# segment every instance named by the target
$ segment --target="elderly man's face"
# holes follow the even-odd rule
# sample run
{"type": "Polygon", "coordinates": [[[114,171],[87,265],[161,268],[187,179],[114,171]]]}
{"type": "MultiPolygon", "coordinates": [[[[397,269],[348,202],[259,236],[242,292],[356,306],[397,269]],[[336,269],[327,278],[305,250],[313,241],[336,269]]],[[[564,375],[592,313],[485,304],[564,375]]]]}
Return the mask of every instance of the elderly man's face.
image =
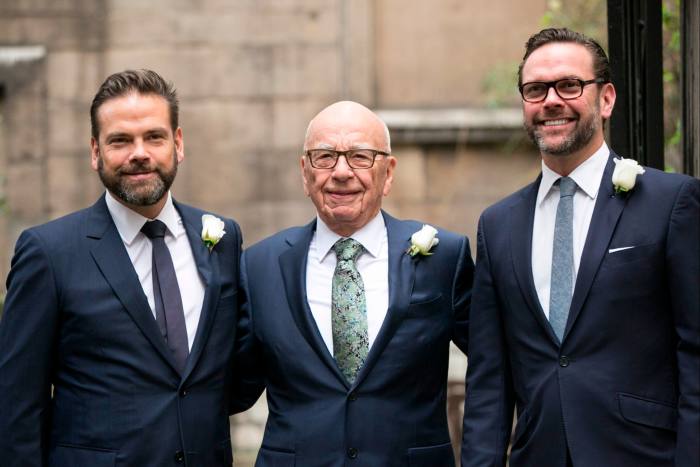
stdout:
{"type": "MultiPolygon", "coordinates": [[[[366,169],[353,169],[349,166],[345,157],[340,157],[335,167],[331,169],[317,169],[312,167],[307,157],[302,156],[301,163],[305,194],[311,198],[321,219],[336,233],[347,237],[368,223],[380,210],[383,196],[388,194],[391,187],[396,159],[392,156],[377,155],[373,167],[366,169]]],[[[343,112],[340,116],[331,111],[328,115],[320,114],[314,121],[307,137],[305,149],[332,149],[338,151],[345,151],[353,149],[373,149],[388,152],[389,148],[383,125],[369,112],[343,112]]]]}

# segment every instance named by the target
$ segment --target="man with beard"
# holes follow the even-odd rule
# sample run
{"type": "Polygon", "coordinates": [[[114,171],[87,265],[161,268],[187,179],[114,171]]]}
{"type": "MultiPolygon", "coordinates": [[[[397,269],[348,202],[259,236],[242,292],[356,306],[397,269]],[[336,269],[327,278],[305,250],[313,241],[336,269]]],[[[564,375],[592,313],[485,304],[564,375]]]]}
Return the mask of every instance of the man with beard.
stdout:
{"type": "Polygon", "coordinates": [[[518,408],[509,466],[513,467],[620,467],[697,467],[700,463],[700,292],[700,181],[690,177],[638,166],[631,158],[623,160],[606,146],[603,129],[615,103],[615,88],[610,82],[609,62],[602,48],[592,39],[566,29],[546,29],[530,37],[519,73],[525,127],[542,154],[542,173],[535,182],[486,210],[479,221],[476,271],[470,320],[469,360],[461,466],[466,467],[506,466],[514,408],[518,408]]]}
{"type": "Polygon", "coordinates": [[[92,168],[97,171],[107,191],[93,206],[23,232],[18,240],[7,284],[8,291],[0,332],[0,459],[1,466],[158,466],[184,464],[190,466],[232,466],[228,416],[232,357],[238,308],[237,295],[241,236],[237,223],[173,201],[169,190],[184,156],[183,133],[178,124],[178,99],[172,86],[151,70],[128,71],[109,76],[95,95],[91,108],[92,137],[91,144],[92,168]]]}

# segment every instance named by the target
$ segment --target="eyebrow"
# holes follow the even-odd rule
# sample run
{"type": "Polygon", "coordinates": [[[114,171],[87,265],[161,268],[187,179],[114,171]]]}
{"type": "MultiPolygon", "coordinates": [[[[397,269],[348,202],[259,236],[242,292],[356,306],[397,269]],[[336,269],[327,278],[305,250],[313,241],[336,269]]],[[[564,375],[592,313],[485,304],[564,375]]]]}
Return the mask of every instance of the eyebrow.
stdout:
{"type": "MultiPolygon", "coordinates": [[[[115,132],[106,134],[105,139],[107,141],[116,138],[121,137],[125,137],[131,139],[134,137],[131,133],[122,131],[117,131],[115,132]]],[[[143,135],[162,134],[167,135],[169,130],[165,127],[156,127],[145,131],[143,135]]]]}

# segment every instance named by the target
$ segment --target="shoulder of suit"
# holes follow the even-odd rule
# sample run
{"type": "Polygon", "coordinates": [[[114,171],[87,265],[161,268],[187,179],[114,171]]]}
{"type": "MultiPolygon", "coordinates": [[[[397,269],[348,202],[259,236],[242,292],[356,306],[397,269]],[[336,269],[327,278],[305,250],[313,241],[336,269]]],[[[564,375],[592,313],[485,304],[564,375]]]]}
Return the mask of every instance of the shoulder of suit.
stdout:
{"type": "Polygon", "coordinates": [[[694,178],[688,175],[675,173],[669,173],[653,168],[645,167],[645,172],[637,177],[637,182],[631,193],[633,197],[637,191],[643,200],[650,196],[656,203],[662,199],[675,199],[682,188],[687,185],[695,185],[697,190],[700,185],[700,180],[694,178]]]}
{"type": "Polygon", "coordinates": [[[532,190],[536,190],[538,186],[537,182],[533,182],[493,204],[486,208],[482,214],[482,217],[488,217],[492,215],[503,215],[503,211],[510,209],[511,206],[520,202],[532,192],[532,190]]]}
{"type": "Polygon", "coordinates": [[[246,248],[246,251],[253,252],[259,250],[265,250],[273,248],[277,248],[284,245],[286,247],[289,242],[294,243],[303,237],[311,226],[307,225],[305,226],[296,226],[284,229],[257,242],[246,248]]]}
{"type": "Polygon", "coordinates": [[[178,209],[189,214],[189,215],[193,215],[199,218],[203,215],[207,214],[212,215],[221,219],[225,222],[230,222],[237,223],[235,220],[211,211],[204,210],[193,206],[178,202],[175,202],[178,209]]]}
{"type": "Polygon", "coordinates": [[[25,230],[38,236],[48,243],[62,243],[73,237],[77,238],[81,236],[82,228],[88,217],[92,207],[88,207],[62,216],[42,224],[36,225],[25,230]]]}

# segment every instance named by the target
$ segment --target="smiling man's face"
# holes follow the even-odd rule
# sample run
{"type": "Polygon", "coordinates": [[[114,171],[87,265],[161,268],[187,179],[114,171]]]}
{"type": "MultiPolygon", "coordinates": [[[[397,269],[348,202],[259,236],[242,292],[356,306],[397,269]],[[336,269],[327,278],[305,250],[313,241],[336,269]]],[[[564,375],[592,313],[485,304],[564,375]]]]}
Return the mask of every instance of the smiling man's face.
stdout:
{"type": "Polygon", "coordinates": [[[161,96],[131,92],[126,95],[109,99],[102,104],[98,110],[99,132],[99,140],[91,139],[92,168],[97,171],[105,187],[123,204],[146,217],[153,218],[157,215],[165,202],[167,193],[176,175],[178,165],[184,158],[182,130],[178,127],[174,132],[170,125],[169,103],[161,96]]]}
{"type": "MultiPolygon", "coordinates": [[[[316,208],[319,216],[334,232],[342,236],[348,236],[361,228],[377,215],[380,210],[383,196],[388,195],[393,181],[393,171],[397,160],[392,156],[377,155],[373,167],[366,169],[351,169],[344,156],[339,158],[335,167],[331,169],[314,169],[304,155],[301,159],[301,164],[305,194],[310,197],[316,208]]],[[[332,149],[338,151],[345,151],[353,149],[372,149],[386,152],[390,152],[389,144],[383,123],[370,111],[361,105],[350,102],[340,102],[326,108],[313,120],[309,128],[304,150],[317,149],[332,149]]]]}
{"type": "MultiPolygon", "coordinates": [[[[523,101],[524,125],[530,137],[540,150],[546,163],[551,162],[557,165],[556,158],[566,157],[570,165],[577,166],[598,149],[604,140],[603,121],[609,118],[612,111],[615,96],[614,89],[610,83],[604,84],[592,84],[585,86],[581,97],[566,100],[559,97],[553,88],[549,88],[546,98],[542,102],[532,103],[523,101]]],[[[537,81],[548,82],[566,78],[573,78],[585,81],[595,78],[593,68],[593,59],[590,52],[580,44],[564,42],[553,42],[534,50],[523,66],[522,75],[522,83],[537,81]]]]}

